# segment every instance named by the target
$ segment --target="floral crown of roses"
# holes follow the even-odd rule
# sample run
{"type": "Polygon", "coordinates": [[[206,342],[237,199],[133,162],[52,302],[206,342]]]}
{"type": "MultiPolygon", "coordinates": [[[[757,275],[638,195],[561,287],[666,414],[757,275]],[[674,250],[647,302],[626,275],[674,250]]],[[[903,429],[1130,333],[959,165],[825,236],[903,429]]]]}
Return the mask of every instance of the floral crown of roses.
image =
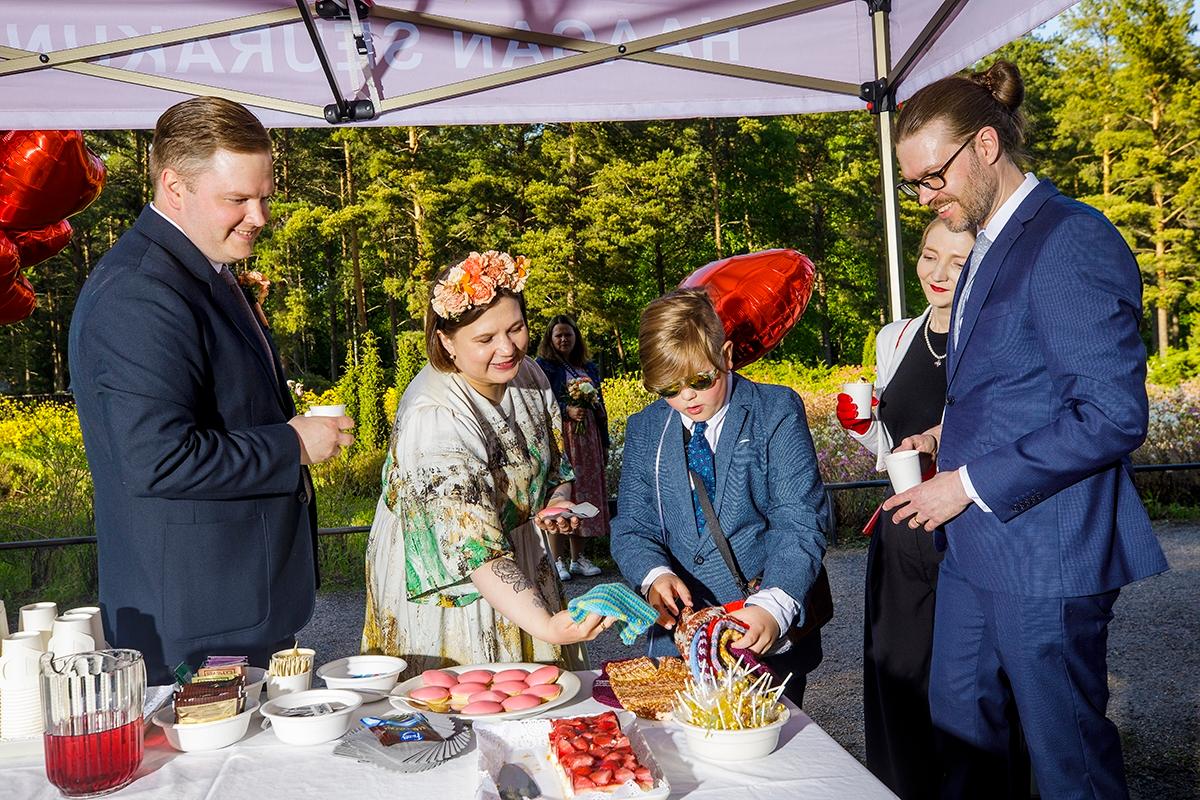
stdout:
{"type": "Polygon", "coordinates": [[[467,258],[450,269],[445,279],[438,281],[434,287],[431,302],[432,309],[441,319],[450,320],[458,317],[470,308],[490,304],[500,289],[506,289],[514,293],[522,293],[529,271],[529,260],[524,256],[512,256],[507,253],[490,250],[483,253],[471,252],[467,258]]]}

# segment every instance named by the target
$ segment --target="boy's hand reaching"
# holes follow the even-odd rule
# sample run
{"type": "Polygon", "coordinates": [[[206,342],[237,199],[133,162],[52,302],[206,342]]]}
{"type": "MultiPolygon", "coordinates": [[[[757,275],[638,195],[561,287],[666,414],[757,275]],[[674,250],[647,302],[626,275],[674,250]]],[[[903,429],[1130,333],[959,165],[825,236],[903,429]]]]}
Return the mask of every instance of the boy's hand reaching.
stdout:
{"type": "Polygon", "coordinates": [[[778,624],[772,614],[759,606],[747,604],[729,615],[750,626],[741,638],[733,642],[731,646],[750,650],[758,655],[762,655],[771,649],[778,638],[780,633],[778,624]]]}
{"type": "Polygon", "coordinates": [[[667,573],[658,577],[652,584],[647,592],[647,600],[659,613],[658,624],[663,627],[669,629],[674,627],[676,619],[684,608],[690,609],[692,605],[692,598],[689,590],[682,580],[676,575],[672,573],[667,573]]]}

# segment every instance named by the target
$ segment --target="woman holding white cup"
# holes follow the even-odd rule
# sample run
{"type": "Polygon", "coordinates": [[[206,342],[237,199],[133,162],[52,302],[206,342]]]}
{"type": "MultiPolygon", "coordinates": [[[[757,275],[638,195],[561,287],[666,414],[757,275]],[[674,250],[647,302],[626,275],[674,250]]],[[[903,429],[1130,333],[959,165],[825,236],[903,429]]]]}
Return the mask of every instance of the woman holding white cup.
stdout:
{"type": "MultiPolygon", "coordinates": [[[[942,553],[938,545],[942,530],[932,534],[893,523],[891,514],[876,514],[867,532],[872,534],[868,555],[864,617],[864,707],[867,767],[901,798],[939,797],[941,771],[927,699],[937,575],[942,553]]],[[[880,330],[876,342],[877,385],[866,409],[848,393],[838,394],[837,419],[849,434],[877,456],[877,470],[887,470],[892,484],[888,496],[915,486],[932,463],[907,440],[934,427],[940,421],[946,388],[946,359],[953,298],[959,275],[975,241],[973,234],[953,232],[938,218],[925,227],[916,269],[928,306],[920,316],[891,323],[880,330]],[[903,449],[893,452],[894,444],[903,442],[903,449]]]]}

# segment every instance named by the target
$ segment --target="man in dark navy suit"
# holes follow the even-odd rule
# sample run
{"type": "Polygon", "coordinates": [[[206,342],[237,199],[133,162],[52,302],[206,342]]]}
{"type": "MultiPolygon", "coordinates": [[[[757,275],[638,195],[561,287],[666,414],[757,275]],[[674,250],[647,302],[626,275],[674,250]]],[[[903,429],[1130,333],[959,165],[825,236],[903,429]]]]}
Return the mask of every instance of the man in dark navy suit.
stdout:
{"type": "Polygon", "coordinates": [[[905,104],[898,121],[898,155],[906,192],[933,208],[951,229],[977,231],[977,243],[958,283],[952,325],[943,424],[900,445],[935,453],[940,471],[932,479],[884,503],[895,519],[931,531],[945,522],[947,553],[940,572],[929,699],[935,725],[953,739],[1001,757],[1009,738],[1006,706],[1014,700],[1043,798],[1127,798],[1118,729],[1105,717],[1108,698],[1106,651],[1108,626],[1120,587],[1168,568],[1131,478],[1129,454],[1145,440],[1148,421],[1144,346],[1140,337],[1141,285],[1137,263],[1119,233],[1098,210],[1064,197],[1049,183],[1021,171],[1023,85],[1016,67],[1002,60],[983,73],[945,78],[919,91],[905,104]]]}
{"type": "Polygon", "coordinates": [[[251,256],[254,241],[266,223],[273,184],[270,137],[256,118],[242,106],[217,98],[195,98],[168,109],[158,121],[150,155],[156,197],[87,278],[73,314],[69,350],[72,384],[94,484],[100,595],[106,636],[112,644],[144,652],[150,683],[168,683],[174,666],[213,653],[247,654],[259,665],[310,619],[316,588],[316,511],[308,465],[328,459],[353,441],[348,417],[297,418],[274,343],[237,284],[230,265],[251,256]]]}

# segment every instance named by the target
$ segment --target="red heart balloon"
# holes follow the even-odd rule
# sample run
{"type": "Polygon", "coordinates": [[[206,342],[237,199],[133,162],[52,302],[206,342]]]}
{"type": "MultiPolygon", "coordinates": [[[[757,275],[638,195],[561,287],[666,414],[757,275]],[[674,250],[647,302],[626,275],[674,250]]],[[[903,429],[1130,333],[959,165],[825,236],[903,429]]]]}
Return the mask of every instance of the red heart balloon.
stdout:
{"type": "Polygon", "coordinates": [[[21,321],[31,315],[36,306],[36,294],[33,287],[24,276],[18,276],[15,282],[0,290],[0,325],[10,324],[21,321]]]}
{"type": "Polygon", "coordinates": [[[103,162],[86,148],[81,131],[9,131],[0,138],[0,229],[25,230],[45,228],[82,210],[95,200],[103,187],[106,173],[103,162]]]}
{"type": "Polygon", "coordinates": [[[778,345],[803,314],[812,293],[815,270],[812,260],[800,253],[789,249],[776,249],[734,256],[710,263],[692,273],[680,284],[681,288],[703,287],[707,289],[724,326],[727,338],[734,343],[733,356],[735,370],[753,362],[778,345]]]}
{"type": "Polygon", "coordinates": [[[63,250],[70,241],[72,234],[72,226],[66,219],[42,229],[27,231],[11,232],[7,235],[17,247],[22,267],[29,268],[46,260],[63,250]]]}
{"type": "Polygon", "coordinates": [[[4,232],[0,230],[0,293],[6,291],[16,278],[20,265],[19,251],[16,245],[4,232]]]}

